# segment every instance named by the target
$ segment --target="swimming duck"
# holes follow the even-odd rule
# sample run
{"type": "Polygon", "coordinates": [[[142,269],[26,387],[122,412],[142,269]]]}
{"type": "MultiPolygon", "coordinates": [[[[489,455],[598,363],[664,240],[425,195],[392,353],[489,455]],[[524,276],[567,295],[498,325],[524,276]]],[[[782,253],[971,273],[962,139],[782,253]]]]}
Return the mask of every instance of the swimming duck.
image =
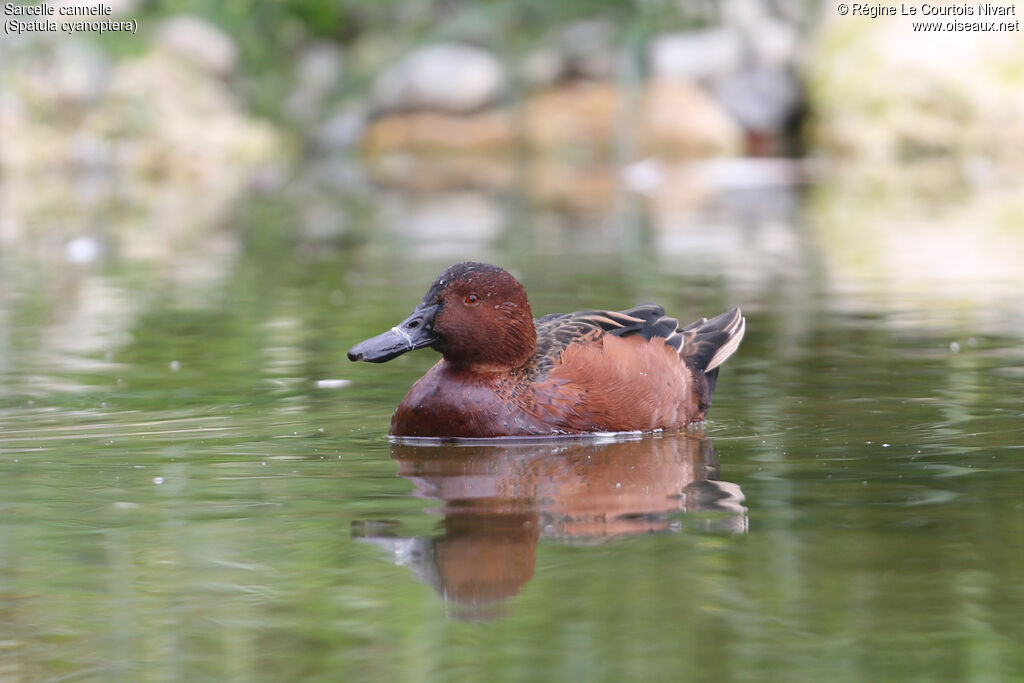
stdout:
{"type": "Polygon", "coordinates": [[[448,267],[436,280],[410,315],[396,326],[349,349],[350,361],[385,362],[411,350],[430,346],[444,357],[413,385],[392,416],[389,434],[402,437],[481,438],[520,436],[546,436],[600,432],[679,430],[706,417],[720,366],[736,351],[745,332],[745,320],[738,307],[711,319],[704,318],[683,327],[660,306],[647,304],[623,311],[592,310],[534,318],[523,286],[503,268],[483,263],[465,262],[448,267]]]}

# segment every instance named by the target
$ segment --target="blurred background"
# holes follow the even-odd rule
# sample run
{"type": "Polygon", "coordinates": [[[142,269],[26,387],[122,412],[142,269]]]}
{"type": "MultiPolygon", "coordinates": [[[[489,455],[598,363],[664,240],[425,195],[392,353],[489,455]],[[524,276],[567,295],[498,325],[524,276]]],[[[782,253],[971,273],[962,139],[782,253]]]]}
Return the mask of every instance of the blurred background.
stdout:
{"type": "MultiPolygon", "coordinates": [[[[139,33],[32,33],[0,35],[0,680],[124,680],[472,679],[655,678],[822,680],[1008,680],[1022,673],[1021,400],[1024,378],[1024,46],[1017,16],[971,18],[1011,24],[999,32],[916,31],[909,17],[840,15],[837,2],[812,0],[280,0],[108,0],[114,19],[137,20],[139,33]],[[612,542],[611,507],[574,526],[558,515],[549,529],[508,532],[508,509],[465,516],[464,500],[436,493],[468,473],[418,473],[420,456],[391,452],[384,437],[392,407],[437,357],[422,351],[381,366],[349,365],[347,347],[402,320],[442,268],[466,258],[503,264],[525,283],[535,314],[659,302],[683,321],[741,306],[749,319],[745,344],[722,372],[703,444],[627,452],[622,462],[650,462],[651,481],[708,481],[692,460],[717,454],[730,512],[684,523],[663,507],[629,511],[629,540],[612,542]],[[461,614],[431,553],[458,547],[442,567],[476,590],[473,557],[496,547],[520,549],[512,582],[492,563],[501,609],[461,614]]],[[[520,472],[482,473],[514,488],[520,472]]],[[[641,479],[638,500],[658,488],[641,479]]],[[[531,460],[558,469],[549,452],[531,460]]]]}
{"type": "MultiPolygon", "coordinates": [[[[409,272],[403,264],[429,263],[422,277],[459,258],[499,259],[519,272],[538,258],[579,252],[622,271],[654,258],[657,268],[726,278],[739,297],[811,270],[840,307],[858,307],[866,283],[877,298],[897,303],[911,297],[945,321],[949,305],[978,324],[1019,327],[1020,318],[968,310],[960,282],[1018,280],[1022,271],[1020,153],[1024,143],[1022,33],[928,33],[912,30],[909,20],[840,16],[832,3],[799,0],[506,2],[327,2],[319,0],[208,3],[116,0],[113,18],[138,20],[138,33],[4,35],[0,48],[0,231],[5,289],[45,273],[54,290],[44,297],[67,320],[77,306],[98,306],[130,328],[145,290],[183,293],[198,282],[225,281],[247,263],[269,260],[304,263],[353,259],[363,265],[342,278],[365,272],[409,272]]],[[[1002,304],[999,286],[971,291],[985,309],[1002,304]]]]}

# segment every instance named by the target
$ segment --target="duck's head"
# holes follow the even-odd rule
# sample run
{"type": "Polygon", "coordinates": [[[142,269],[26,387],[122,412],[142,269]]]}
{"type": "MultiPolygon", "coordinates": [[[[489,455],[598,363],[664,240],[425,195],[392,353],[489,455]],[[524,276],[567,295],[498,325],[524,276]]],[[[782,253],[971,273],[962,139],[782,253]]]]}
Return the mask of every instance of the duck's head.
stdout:
{"type": "Polygon", "coordinates": [[[385,362],[414,349],[430,347],[442,353],[446,361],[478,370],[498,370],[519,367],[531,357],[536,347],[536,333],[528,300],[522,285],[510,274],[500,267],[476,262],[463,262],[450,267],[435,280],[421,301],[407,318],[386,332],[357,344],[348,351],[348,358],[353,361],[385,362]]]}

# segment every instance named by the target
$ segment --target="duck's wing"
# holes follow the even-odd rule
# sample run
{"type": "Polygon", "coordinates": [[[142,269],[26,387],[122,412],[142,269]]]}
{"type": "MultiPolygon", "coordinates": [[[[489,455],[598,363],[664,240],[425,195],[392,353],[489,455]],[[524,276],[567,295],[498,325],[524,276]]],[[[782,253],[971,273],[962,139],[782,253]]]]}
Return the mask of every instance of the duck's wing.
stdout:
{"type": "Polygon", "coordinates": [[[560,314],[551,314],[535,320],[537,335],[537,349],[533,358],[538,370],[545,371],[558,361],[563,350],[571,344],[595,341],[605,334],[620,336],[639,334],[649,340],[655,336],[667,338],[677,332],[678,320],[665,316],[663,307],[651,304],[647,304],[623,311],[591,310],[560,314]]]}
{"type": "Polygon", "coordinates": [[[548,369],[560,356],[563,350],[571,343],[584,343],[595,340],[606,334],[623,337],[637,335],[646,339],[663,338],[667,344],[673,347],[687,366],[698,372],[712,373],[736,351],[745,331],[745,319],[738,307],[711,319],[703,318],[684,327],[674,318],[666,315],[663,307],[653,304],[646,304],[622,311],[590,310],[564,314],[551,314],[535,321],[537,332],[537,351],[534,357],[540,369],[548,369]]]}
{"type": "Polygon", "coordinates": [[[538,392],[530,394],[531,405],[525,410],[538,416],[541,421],[571,432],[669,428],[677,428],[692,421],[703,420],[711,401],[720,365],[737,349],[745,329],[745,320],[738,309],[682,327],[659,306],[645,305],[622,311],[589,311],[547,316],[536,321],[537,349],[531,367],[538,392]],[[676,358],[664,347],[676,352],[676,358]]]}

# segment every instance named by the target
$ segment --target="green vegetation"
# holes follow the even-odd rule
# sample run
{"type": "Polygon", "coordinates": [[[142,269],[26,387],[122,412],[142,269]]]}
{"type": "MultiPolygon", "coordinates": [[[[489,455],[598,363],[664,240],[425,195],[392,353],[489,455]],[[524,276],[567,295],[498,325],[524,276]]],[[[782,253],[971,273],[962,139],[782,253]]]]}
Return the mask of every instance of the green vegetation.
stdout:
{"type": "MultiPolygon", "coordinates": [[[[363,95],[374,72],[406,50],[428,40],[454,40],[483,45],[508,58],[519,55],[550,37],[558,28],[579,20],[607,19],[615,27],[623,41],[637,42],[658,31],[704,25],[717,14],[716,3],[697,3],[689,10],[681,9],[677,3],[610,0],[574,0],[567,2],[492,0],[485,2],[438,0],[414,3],[397,0],[282,0],[276,3],[252,0],[206,3],[195,0],[148,0],[131,15],[139,19],[143,36],[170,15],[191,14],[213,23],[233,39],[240,50],[240,91],[257,114],[281,120],[281,99],[293,83],[295,63],[303,49],[315,41],[329,41],[348,51],[345,78],[336,95],[341,98],[363,95]]],[[[113,33],[103,36],[100,43],[116,55],[139,54],[147,44],[136,37],[113,33]]]]}

